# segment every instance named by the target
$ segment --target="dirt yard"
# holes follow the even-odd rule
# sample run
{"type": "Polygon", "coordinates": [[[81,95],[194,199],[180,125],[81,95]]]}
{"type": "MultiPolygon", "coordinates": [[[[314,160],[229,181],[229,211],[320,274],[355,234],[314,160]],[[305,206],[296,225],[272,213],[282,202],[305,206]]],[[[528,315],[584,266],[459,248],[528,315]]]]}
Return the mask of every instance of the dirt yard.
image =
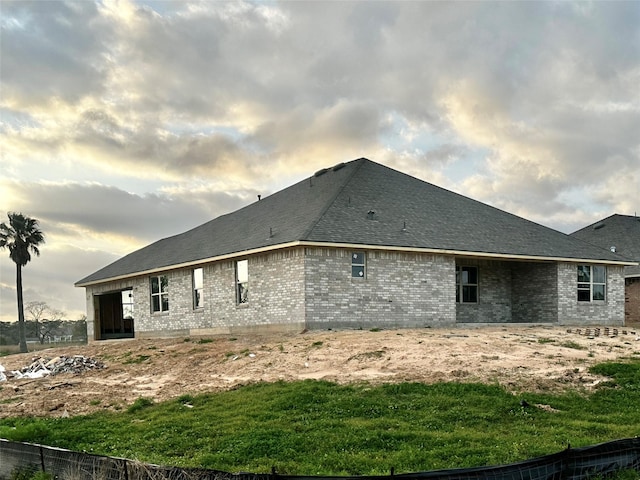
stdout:
{"type": "Polygon", "coordinates": [[[95,342],[86,346],[49,349],[38,352],[0,357],[0,362],[9,378],[0,384],[0,417],[19,416],[72,416],[100,410],[121,410],[141,396],[159,401],[194,393],[225,390],[254,382],[289,381],[307,379],[322,379],[339,383],[360,382],[380,383],[413,381],[430,383],[450,380],[498,383],[515,393],[523,391],[559,391],[569,388],[591,390],[604,379],[588,374],[588,366],[603,361],[640,356],[640,331],[620,328],[606,336],[604,330],[533,326],[525,327],[508,327],[366,331],[319,331],[277,336],[231,336],[145,340],[122,340],[95,342]],[[79,355],[102,361],[107,367],[78,374],[63,373],[38,379],[13,379],[10,372],[31,364],[36,355],[48,358],[79,355]]]}

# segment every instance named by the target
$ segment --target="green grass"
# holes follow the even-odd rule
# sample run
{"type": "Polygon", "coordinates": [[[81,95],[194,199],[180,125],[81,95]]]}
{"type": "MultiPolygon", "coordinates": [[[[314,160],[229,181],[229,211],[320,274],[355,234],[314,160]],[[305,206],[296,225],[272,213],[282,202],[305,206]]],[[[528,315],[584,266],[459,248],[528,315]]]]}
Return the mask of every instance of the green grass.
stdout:
{"type": "Polygon", "coordinates": [[[587,348],[587,347],[581,345],[574,341],[569,340],[571,341],[566,341],[560,344],[562,347],[575,349],[579,350],[583,350],[587,348]]]}
{"type": "Polygon", "coordinates": [[[259,383],[221,393],[184,396],[161,404],[142,397],[119,413],[100,412],[89,416],[52,419],[17,418],[0,420],[0,437],[18,441],[34,442],[91,453],[129,458],[159,464],[209,468],[228,471],[269,472],[273,465],[280,474],[317,475],[387,475],[392,466],[397,473],[509,463],[561,451],[571,444],[575,447],[640,435],[640,360],[627,363],[605,363],[592,368],[593,372],[607,375],[612,379],[592,394],[574,392],[558,395],[532,393],[515,396],[496,385],[469,383],[359,385],[339,385],[322,381],[259,383]],[[538,408],[536,404],[549,405],[555,411],[538,408]],[[520,399],[526,399],[530,406],[522,408],[520,399]]]}

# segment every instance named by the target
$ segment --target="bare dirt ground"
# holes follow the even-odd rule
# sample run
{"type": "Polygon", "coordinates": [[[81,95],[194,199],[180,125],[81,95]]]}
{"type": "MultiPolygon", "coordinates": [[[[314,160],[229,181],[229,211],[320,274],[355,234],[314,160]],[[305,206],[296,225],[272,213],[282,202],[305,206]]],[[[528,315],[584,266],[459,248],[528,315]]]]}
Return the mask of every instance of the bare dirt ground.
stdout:
{"type": "Polygon", "coordinates": [[[7,381],[0,383],[0,417],[25,416],[72,416],[102,410],[122,410],[142,396],[161,401],[188,394],[226,390],[254,382],[290,381],[308,379],[320,379],[341,383],[421,382],[460,381],[500,384],[515,394],[525,391],[560,391],[571,388],[588,392],[604,379],[588,373],[588,367],[599,362],[640,356],[640,330],[620,328],[607,336],[602,327],[597,337],[595,329],[558,327],[528,326],[522,327],[495,327],[369,331],[318,331],[295,334],[261,336],[243,335],[188,338],[101,341],[84,346],[49,349],[38,352],[0,357],[0,362],[10,375],[7,381]],[[8,372],[30,365],[36,356],[51,358],[61,356],[83,355],[103,362],[107,367],[78,374],[64,373],[39,379],[15,379],[8,372]]]}

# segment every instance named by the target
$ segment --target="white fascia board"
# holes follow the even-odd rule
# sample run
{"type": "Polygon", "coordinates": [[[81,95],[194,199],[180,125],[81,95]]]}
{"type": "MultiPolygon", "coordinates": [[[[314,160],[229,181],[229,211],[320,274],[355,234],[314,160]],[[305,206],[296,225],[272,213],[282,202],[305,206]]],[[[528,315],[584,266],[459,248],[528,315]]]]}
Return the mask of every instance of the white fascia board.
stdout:
{"type": "Polygon", "coordinates": [[[332,248],[393,251],[416,253],[423,253],[481,258],[492,258],[496,259],[553,262],[583,263],[628,266],[637,266],[638,262],[615,261],[596,259],[591,259],[537,256],[465,251],[441,249],[361,244],[300,241],[261,247],[256,249],[246,250],[198,260],[136,272],[132,273],[93,281],[75,284],[76,287],[84,287],[141,276],[150,275],[185,268],[198,266],[209,263],[236,258],[246,257],[252,255],[283,249],[297,247],[332,248]]]}

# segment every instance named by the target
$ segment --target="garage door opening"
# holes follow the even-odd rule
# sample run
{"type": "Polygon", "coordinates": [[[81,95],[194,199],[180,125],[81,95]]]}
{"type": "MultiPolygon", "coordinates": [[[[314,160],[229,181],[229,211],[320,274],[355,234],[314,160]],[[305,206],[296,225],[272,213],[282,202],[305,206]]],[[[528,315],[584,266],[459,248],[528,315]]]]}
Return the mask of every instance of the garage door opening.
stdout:
{"type": "Polygon", "coordinates": [[[121,291],[102,294],[94,296],[95,318],[96,326],[95,330],[96,334],[96,340],[100,340],[120,338],[134,338],[134,313],[133,294],[131,289],[121,291]]]}

